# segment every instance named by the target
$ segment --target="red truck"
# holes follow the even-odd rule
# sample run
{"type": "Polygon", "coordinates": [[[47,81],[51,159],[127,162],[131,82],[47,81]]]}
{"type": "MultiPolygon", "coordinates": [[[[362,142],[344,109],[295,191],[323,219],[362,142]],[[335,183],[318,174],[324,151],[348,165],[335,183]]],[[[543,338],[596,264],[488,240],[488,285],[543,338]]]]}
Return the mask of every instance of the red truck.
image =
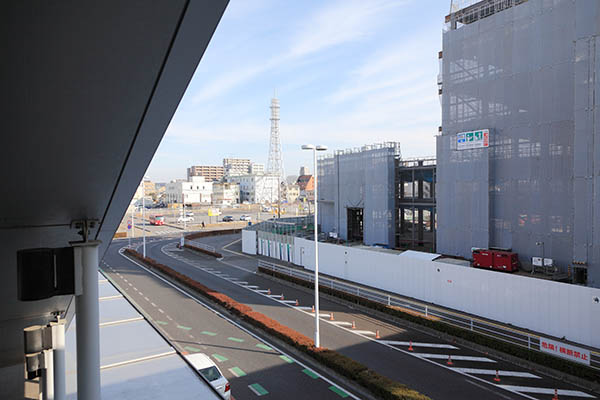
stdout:
{"type": "Polygon", "coordinates": [[[162,215],[154,215],[150,217],[150,221],[151,225],[164,225],[165,217],[162,215]]]}
{"type": "Polygon", "coordinates": [[[473,249],[473,267],[498,270],[501,271],[513,272],[518,270],[520,265],[519,259],[517,253],[502,250],[480,249],[473,249]]]}

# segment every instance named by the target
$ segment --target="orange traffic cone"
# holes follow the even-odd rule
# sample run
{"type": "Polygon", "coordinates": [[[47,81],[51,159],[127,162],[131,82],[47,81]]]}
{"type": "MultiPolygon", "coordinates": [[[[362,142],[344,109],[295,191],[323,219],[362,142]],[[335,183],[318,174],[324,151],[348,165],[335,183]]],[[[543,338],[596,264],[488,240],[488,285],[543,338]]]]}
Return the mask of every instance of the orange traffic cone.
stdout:
{"type": "Polygon", "coordinates": [[[330,313],[330,321],[334,321],[334,317],[333,313],[330,313]]]}
{"type": "Polygon", "coordinates": [[[453,365],[453,363],[451,359],[451,356],[449,355],[448,359],[446,364],[449,365],[453,365]]]}
{"type": "Polygon", "coordinates": [[[376,339],[380,339],[381,338],[379,330],[376,330],[376,334],[375,337],[376,339]]]}
{"type": "Polygon", "coordinates": [[[315,313],[315,307],[313,304],[312,309],[312,311],[310,312],[315,313]]]}
{"type": "Polygon", "coordinates": [[[268,295],[271,295],[271,292],[270,287],[267,292],[268,295]]]}
{"type": "Polygon", "coordinates": [[[554,400],[559,400],[558,393],[558,389],[555,389],[555,393],[553,398],[551,399],[554,400]]]}
{"type": "Polygon", "coordinates": [[[414,351],[413,347],[412,346],[412,341],[410,341],[409,344],[408,351],[414,351]]]}
{"type": "Polygon", "coordinates": [[[296,298],[296,301],[295,306],[299,306],[299,302],[296,298]]]}
{"type": "Polygon", "coordinates": [[[497,371],[496,369],[496,374],[493,380],[496,382],[500,382],[499,373],[498,369],[497,371]]]}
{"type": "Polygon", "coordinates": [[[354,319],[352,322],[352,328],[351,326],[352,329],[356,329],[356,325],[354,319]]]}

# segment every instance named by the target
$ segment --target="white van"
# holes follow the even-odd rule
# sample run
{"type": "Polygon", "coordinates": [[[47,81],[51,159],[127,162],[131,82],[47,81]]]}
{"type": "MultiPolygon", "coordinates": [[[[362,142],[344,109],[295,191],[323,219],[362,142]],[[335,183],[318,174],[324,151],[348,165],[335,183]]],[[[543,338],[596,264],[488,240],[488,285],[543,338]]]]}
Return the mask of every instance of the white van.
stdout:
{"type": "Polygon", "coordinates": [[[213,387],[222,395],[225,400],[230,400],[231,396],[230,384],[213,361],[206,354],[200,353],[196,353],[190,354],[184,356],[201,375],[208,380],[213,387]]]}

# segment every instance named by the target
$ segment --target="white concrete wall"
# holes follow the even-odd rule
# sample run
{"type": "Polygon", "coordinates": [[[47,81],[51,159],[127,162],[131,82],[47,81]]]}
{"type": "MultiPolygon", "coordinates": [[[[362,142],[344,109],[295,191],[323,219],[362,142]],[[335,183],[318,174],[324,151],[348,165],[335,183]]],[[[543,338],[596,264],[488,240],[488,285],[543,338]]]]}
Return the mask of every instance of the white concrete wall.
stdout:
{"type": "Polygon", "coordinates": [[[253,255],[257,255],[256,242],[257,244],[256,237],[256,231],[246,230],[242,230],[242,252],[253,255]]]}
{"type": "MultiPolygon", "coordinates": [[[[453,265],[417,258],[408,252],[398,255],[323,243],[319,243],[319,266],[320,272],[447,307],[561,338],[600,348],[600,303],[595,302],[593,298],[600,298],[600,289],[579,286],[503,273],[453,265]]],[[[314,271],[314,241],[296,238],[294,247],[296,263],[314,271]]]]}

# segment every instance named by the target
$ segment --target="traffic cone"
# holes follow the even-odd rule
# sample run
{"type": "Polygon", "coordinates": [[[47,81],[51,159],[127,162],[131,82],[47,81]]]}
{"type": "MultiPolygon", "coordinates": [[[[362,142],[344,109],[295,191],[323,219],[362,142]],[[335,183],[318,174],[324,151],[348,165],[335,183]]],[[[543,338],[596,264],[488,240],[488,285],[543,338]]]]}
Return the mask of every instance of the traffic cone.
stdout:
{"type": "Polygon", "coordinates": [[[310,312],[315,313],[315,307],[313,304],[312,309],[312,311],[310,312]]]}
{"type": "Polygon", "coordinates": [[[268,295],[271,295],[271,292],[270,287],[267,292],[268,295]]]}
{"type": "Polygon", "coordinates": [[[351,326],[352,329],[356,329],[356,325],[354,319],[352,322],[352,328],[351,326]]]}
{"type": "Polygon", "coordinates": [[[446,364],[449,365],[453,365],[453,363],[451,359],[451,356],[449,355],[448,359],[446,364]]]}
{"type": "Polygon", "coordinates": [[[334,321],[334,317],[333,313],[330,313],[330,321],[334,321]]]}
{"type": "Polygon", "coordinates": [[[299,302],[296,298],[296,301],[295,306],[299,306],[299,302]]]}
{"type": "Polygon", "coordinates": [[[409,344],[408,351],[414,351],[413,347],[412,346],[412,341],[410,341],[409,344]]]}
{"type": "Polygon", "coordinates": [[[380,339],[381,338],[379,330],[376,330],[376,334],[375,337],[376,339],[380,339]]]}
{"type": "Polygon", "coordinates": [[[496,374],[493,380],[496,382],[500,382],[499,373],[498,369],[497,371],[496,369],[496,374]]]}
{"type": "Polygon", "coordinates": [[[553,398],[551,399],[554,400],[559,400],[558,393],[558,389],[555,389],[555,393],[553,398]]]}

